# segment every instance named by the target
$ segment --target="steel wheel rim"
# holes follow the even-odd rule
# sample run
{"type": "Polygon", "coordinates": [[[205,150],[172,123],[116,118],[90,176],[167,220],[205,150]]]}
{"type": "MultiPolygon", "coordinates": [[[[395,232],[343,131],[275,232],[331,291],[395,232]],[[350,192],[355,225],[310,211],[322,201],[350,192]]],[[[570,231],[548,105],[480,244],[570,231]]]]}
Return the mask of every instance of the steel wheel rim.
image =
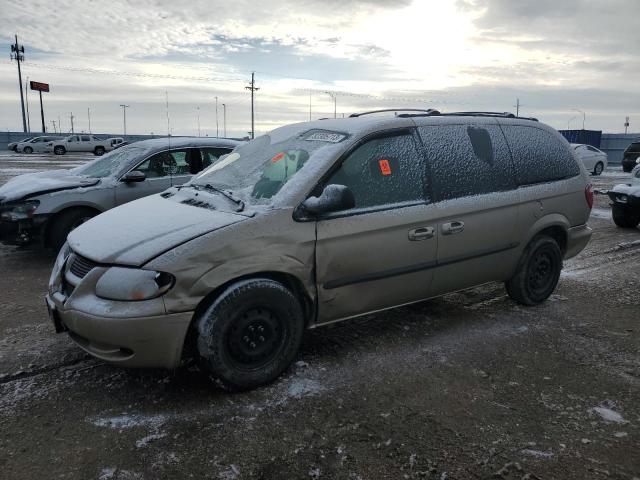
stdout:
{"type": "Polygon", "coordinates": [[[286,329],[279,316],[269,309],[261,307],[257,307],[246,310],[234,320],[227,333],[225,344],[229,358],[237,367],[247,370],[252,370],[260,368],[268,364],[274,360],[282,349],[286,338],[286,329]]]}
{"type": "Polygon", "coordinates": [[[555,276],[555,259],[552,253],[546,249],[540,249],[532,258],[529,267],[528,278],[529,288],[537,295],[545,293],[548,289],[552,287],[555,276]]]}

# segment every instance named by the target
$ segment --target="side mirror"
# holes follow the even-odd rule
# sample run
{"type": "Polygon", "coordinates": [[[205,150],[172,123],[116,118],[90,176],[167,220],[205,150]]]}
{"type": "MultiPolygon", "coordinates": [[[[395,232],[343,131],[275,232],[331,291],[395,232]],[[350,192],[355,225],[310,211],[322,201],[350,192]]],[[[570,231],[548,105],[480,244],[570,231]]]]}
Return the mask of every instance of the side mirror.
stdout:
{"type": "Polygon", "coordinates": [[[134,170],[127,173],[122,177],[121,181],[126,182],[124,183],[143,182],[146,178],[146,176],[144,172],[134,170]]]}
{"type": "Polygon", "coordinates": [[[351,190],[344,185],[332,184],[326,186],[319,197],[310,197],[306,200],[301,205],[305,212],[311,215],[318,215],[338,211],[352,209],[355,205],[355,199],[351,190]]]}

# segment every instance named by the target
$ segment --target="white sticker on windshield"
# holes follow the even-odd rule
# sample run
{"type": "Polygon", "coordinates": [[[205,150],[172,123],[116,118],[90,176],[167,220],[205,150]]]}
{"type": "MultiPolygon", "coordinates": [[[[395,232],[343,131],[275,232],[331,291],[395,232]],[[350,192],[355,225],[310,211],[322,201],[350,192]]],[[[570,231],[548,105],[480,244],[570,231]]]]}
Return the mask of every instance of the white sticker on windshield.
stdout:
{"type": "Polygon", "coordinates": [[[320,141],[334,143],[338,143],[348,137],[344,134],[318,131],[312,133],[305,138],[305,140],[310,141],[320,141]]]}
{"type": "Polygon", "coordinates": [[[240,154],[234,152],[227,155],[221,160],[202,171],[196,178],[199,178],[203,176],[226,167],[227,166],[236,161],[240,158],[240,154]]]}

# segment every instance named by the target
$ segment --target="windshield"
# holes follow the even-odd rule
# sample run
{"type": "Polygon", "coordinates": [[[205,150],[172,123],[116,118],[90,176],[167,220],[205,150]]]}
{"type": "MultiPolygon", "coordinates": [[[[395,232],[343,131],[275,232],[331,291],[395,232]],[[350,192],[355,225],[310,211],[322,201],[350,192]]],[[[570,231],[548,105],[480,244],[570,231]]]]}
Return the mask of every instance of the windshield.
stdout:
{"type": "Polygon", "coordinates": [[[312,130],[291,137],[273,144],[271,135],[264,135],[236,148],[231,154],[221,157],[219,161],[211,166],[196,177],[189,183],[201,186],[209,185],[216,188],[228,191],[245,202],[256,204],[268,204],[271,198],[277,194],[285,184],[301,170],[315,151],[343,140],[348,136],[341,133],[312,130]]]}
{"type": "Polygon", "coordinates": [[[108,153],[98,159],[76,168],[71,171],[77,174],[95,178],[102,178],[112,176],[127,168],[138,159],[142,160],[149,149],[135,145],[130,145],[108,153]]]}

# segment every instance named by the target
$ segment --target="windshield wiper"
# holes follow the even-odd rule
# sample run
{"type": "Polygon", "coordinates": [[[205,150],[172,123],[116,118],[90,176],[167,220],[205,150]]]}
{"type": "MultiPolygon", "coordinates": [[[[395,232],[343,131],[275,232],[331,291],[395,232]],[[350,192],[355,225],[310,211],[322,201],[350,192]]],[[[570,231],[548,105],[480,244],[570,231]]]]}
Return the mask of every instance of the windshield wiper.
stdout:
{"type": "Polygon", "coordinates": [[[177,187],[178,191],[182,188],[187,187],[193,188],[197,190],[204,188],[205,190],[215,192],[220,194],[231,201],[237,206],[236,211],[240,212],[244,210],[245,206],[244,202],[240,199],[233,196],[231,192],[215,187],[210,184],[203,185],[197,184],[185,184],[177,187]]]}

